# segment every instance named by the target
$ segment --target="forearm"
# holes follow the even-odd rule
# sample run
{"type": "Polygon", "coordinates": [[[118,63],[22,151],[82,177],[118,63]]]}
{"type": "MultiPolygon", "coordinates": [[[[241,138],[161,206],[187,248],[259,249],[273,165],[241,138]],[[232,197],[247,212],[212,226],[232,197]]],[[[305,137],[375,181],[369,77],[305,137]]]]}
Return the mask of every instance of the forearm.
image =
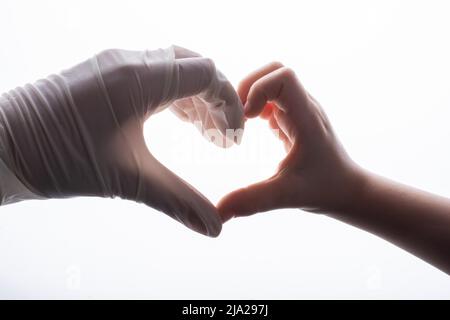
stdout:
{"type": "Polygon", "coordinates": [[[332,217],[363,229],[389,241],[432,264],[450,275],[450,200],[446,198],[435,195],[403,185],[364,171],[360,171],[361,182],[358,191],[346,206],[329,214],[332,217]]]}

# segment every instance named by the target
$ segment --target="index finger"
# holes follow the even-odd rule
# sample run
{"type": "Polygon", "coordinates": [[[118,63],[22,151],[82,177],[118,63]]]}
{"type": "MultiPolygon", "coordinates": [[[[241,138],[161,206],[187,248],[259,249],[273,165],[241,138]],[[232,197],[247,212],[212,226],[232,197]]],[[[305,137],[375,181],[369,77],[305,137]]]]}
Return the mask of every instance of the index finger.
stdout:
{"type": "Polygon", "coordinates": [[[246,99],[245,110],[245,115],[248,117],[254,117],[261,114],[267,102],[274,102],[279,109],[286,113],[288,112],[300,114],[299,112],[305,113],[307,107],[308,98],[306,92],[301,84],[298,80],[293,70],[285,67],[282,67],[258,79],[252,84],[246,99]]]}
{"type": "Polygon", "coordinates": [[[274,71],[283,67],[282,63],[274,61],[256,70],[251,73],[240,82],[237,91],[240,98],[243,104],[246,104],[248,94],[252,86],[257,80],[274,71]]]}

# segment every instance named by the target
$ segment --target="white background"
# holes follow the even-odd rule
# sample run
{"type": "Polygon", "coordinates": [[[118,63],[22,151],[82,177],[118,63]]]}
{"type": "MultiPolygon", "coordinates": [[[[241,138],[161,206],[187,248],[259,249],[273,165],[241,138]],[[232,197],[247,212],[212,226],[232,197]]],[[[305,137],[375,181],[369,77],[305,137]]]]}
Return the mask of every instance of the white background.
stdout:
{"type": "MultiPolygon", "coordinates": [[[[250,71],[272,60],[278,60],[295,69],[302,82],[322,104],[350,155],[364,167],[393,179],[450,197],[450,9],[448,1],[204,1],[32,1],[2,0],[0,4],[0,92],[59,71],[87,58],[105,48],[139,49],[165,47],[173,43],[192,49],[214,59],[217,65],[235,85],[250,71]]],[[[120,200],[76,198],[69,200],[29,201],[0,208],[0,298],[374,298],[450,298],[450,280],[447,275],[379,238],[328,218],[295,210],[282,210],[226,223],[220,238],[212,239],[196,234],[151,208],[120,200]]],[[[282,146],[259,119],[248,123],[242,146],[222,150],[205,142],[191,125],[182,123],[168,111],[149,119],[146,131],[149,149],[166,165],[199,189],[214,203],[231,190],[269,176],[283,156],[282,146]]]]}

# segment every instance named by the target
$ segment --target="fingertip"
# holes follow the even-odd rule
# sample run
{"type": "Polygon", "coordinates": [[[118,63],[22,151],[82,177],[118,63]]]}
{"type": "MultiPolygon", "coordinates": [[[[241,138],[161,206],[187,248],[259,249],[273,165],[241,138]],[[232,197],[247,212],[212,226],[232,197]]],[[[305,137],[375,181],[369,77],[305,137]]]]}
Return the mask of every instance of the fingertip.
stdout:
{"type": "Polygon", "coordinates": [[[244,116],[247,118],[253,118],[257,117],[259,113],[258,110],[256,110],[254,106],[248,102],[244,105],[244,116]]]}
{"type": "Polygon", "coordinates": [[[202,213],[198,212],[196,213],[197,217],[201,220],[201,224],[203,224],[202,228],[199,232],[209,237],[215,238],[219,236],[221,232],[222,228],[222,220],[216,207],[206,199],[204,200],[208,202],[206,207],[202,208],[196,208],[196,210],[202,210],[202,213]]]}
{"type": "Polygon", "coordinates": [[[212,238],[217,238],[220,234],[222,230],[222,225],[223,221],[222,220],[220,216],[220,218],[221,222],[218,224],[213,227],[215,228],[210,228],[206,234],[208,236],[212,238]]]}
{"type": "Polygon", "coordinates": [[[221,199],[216,206],[220,217],[221,217],[222,223],[226,222],[233,218],[243,215],[245,206],[242,205],[247,202],[242,197],[242,189],[238,189],[228,194],[221,199]]]}
{"type": "Polygon", "coordinates": [[[199,212],[199,208],[192,208],[187,211],[189,212],[184,212],[184,217],[182,223],[187,227],[193,230],[206,236],[214,238],[220,235],[222,228],[222,219],[215,207],[211,203],[209,210],[207,208],[203,208],[203,212],[199,212]]]}
{"type": "Polygon", "coordinates": [[[250,88],[249,84],[247,79],[241,80],[238,85],[236,91],[243,105],[247,102],[247,98],[248,92],[250,88]]]}
{"type": "Polygon", "coordinates": [[[221,199],[217,205],[217,209],[222,222],[223,223],[225,223],[235,217],[235,212],[229,204],[230,204],[229,200],[229,195],[221,199]]]}
{"type": "Polygon", "coordinates": [[[230,195],[227,195],[221,199],[218,203],[216,207],[217,207],[218,212],[221,219],[222,223],[224,223],[228,221],[234,217],[234,215],[233,211],[229,205],[229,200],[230,195]]]}
{"type": "Polygon", "coordinates": [[[250,108],[248,103],[246,102],[244,105],[244,116],[248,118],[249,116],[249,108],[250,108]]]}

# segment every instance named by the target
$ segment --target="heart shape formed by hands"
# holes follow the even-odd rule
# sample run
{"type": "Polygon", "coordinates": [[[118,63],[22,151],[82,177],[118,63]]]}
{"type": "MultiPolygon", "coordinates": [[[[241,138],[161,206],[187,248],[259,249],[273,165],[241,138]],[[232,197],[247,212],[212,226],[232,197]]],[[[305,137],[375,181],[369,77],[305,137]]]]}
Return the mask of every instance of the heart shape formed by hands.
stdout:
{"type": "Polygon", "coordinates": [[[0,202],[4,204],[26,199],[41,199],[80,196],[120,197],[143,203],[164,212],[194,230],[209,236],[218,236],[223,222],[235,216],[244,216],[279,208],[299,208],[315,212],[322,212],[396,241],[403,247],[421,255],[444,270],[448,270],[448,256],[442,254],[448,246],[448,241],[436,227],[448,225],[448,201],[380,178],[366,172],[351,160],[338,140],[321,106],[303,87],[292,70],[277,63],[270,64],[251,74],[241,82],[237,93],[211,61],[185,49],[173,47],[166,50],[144,51],[107,50],[61,73],[11,91],[0,96],[0,202]],[[268,121],[271,128],[276,129],[287,150],[287,155],[273,176],[266,180],[235,191],[224,197],[216,207],[200,193],[157,161],[147,148],[143,134],[143,123],[153,114],[169,107],[182,119],[197,123],[205,137],[221,146],[229,146],[240,139],[244,123],[244,112],[241,101],[245,104],[245,116],[249,118],[259,115],[268,121]]]}
{"type": "Polygon", "coordinates": [[[294,72],[278,63],[273,63],[253,73],[242,82],[237,93],[211,60],[183,48],[173,47],[165,50],[145,51],[107,50],[63,72],[6,93],[0,98],[0,193],[2,204],[30,198],[61,198],[79,196],[119,197],[143,203],[164,212],[194,230],[210,236],[216,236],[221,232],[222,220],[277,208],[293,207],[314,210],[325,210],[339,207],[347,196],[341,187],[355,167],[339,143],[323,110],[299,82],[294,72]],[[259,115],[269,120],[270,127],[278,130],[288,152],[275,175],[267,180],[236,191],[222,199],[217,208],[199,192],[156,160],[147,148],[143,135],[143,123],[152,115],[168,107],[181,118],[200,125],[203,135],[210,139],[212,131],[215,144],[226,147],[239,140],[244,124],[243,101],[247,118],[259,115]]]}

